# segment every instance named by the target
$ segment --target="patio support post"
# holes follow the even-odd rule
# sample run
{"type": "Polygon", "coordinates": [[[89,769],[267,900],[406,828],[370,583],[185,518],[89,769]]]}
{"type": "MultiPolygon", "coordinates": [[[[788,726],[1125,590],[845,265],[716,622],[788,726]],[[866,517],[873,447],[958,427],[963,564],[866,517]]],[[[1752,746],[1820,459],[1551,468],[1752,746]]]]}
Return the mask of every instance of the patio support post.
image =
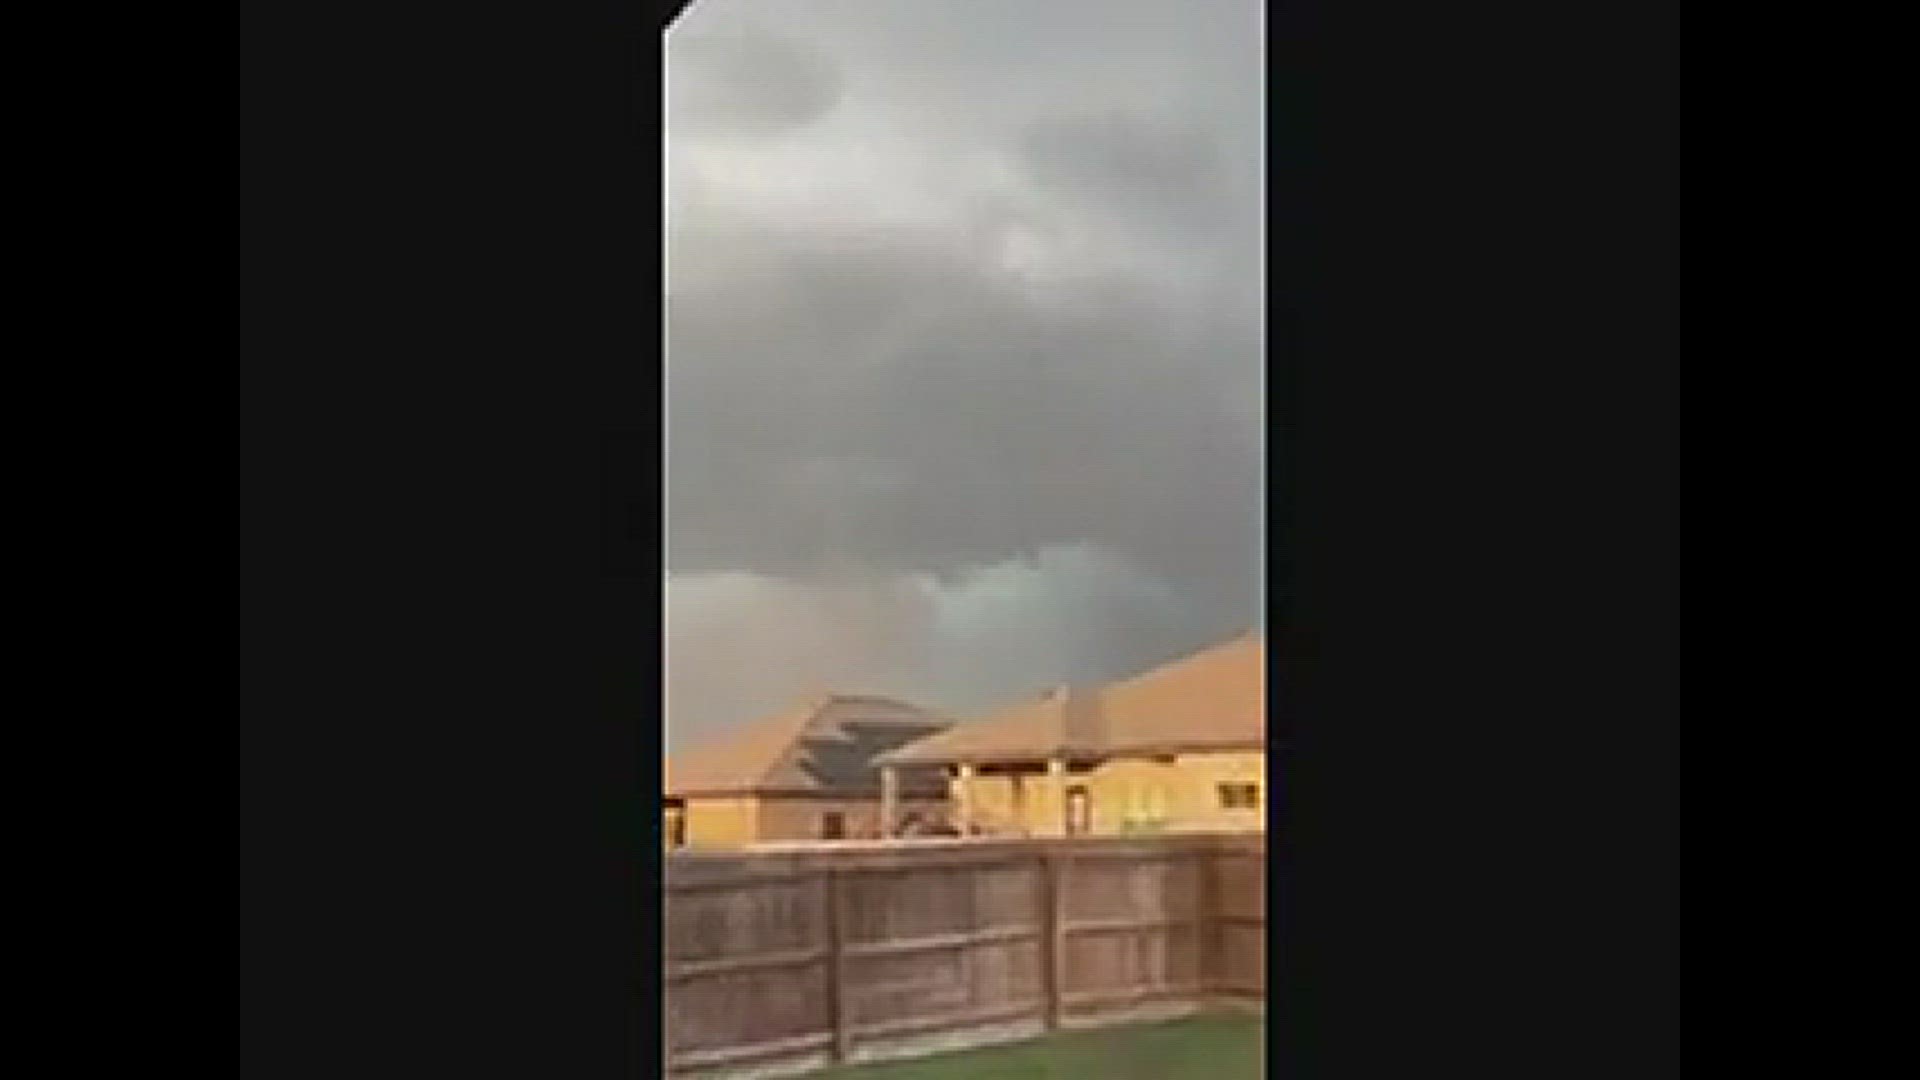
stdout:
{"type": "Polygon", "coordinates": [[[880,771],[881,793],[881,807],[879,829],[882,838],[890,838],[894,836],[898,823],[898,773],[896,767],[885,764],[880,771]]]}
{"type": "Polygon", "coordinates": [[[956,798],[960,830],[963,835],[971,835],[974,823],[973,789],[974,767],[971,763],[962,763],[957,766],[957,779],[956,798]]]}
{"type": "Polygon", "coordinates": [[[1063,757],[1056,755],[1047,761],[1048,788],[1051,807],[1051,818],[1045,830],[1045,835],[1064,835],[1067,831],[1066,823],[1067,803],[1066,763],[1063,757]]]}

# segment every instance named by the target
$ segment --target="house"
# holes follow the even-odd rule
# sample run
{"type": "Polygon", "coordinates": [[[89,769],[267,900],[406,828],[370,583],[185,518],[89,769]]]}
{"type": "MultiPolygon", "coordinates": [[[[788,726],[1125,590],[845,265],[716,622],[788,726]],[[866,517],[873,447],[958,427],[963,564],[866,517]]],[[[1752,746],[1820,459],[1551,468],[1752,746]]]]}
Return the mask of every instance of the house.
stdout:
{"type": "MultiPolygon", "coordinates": [[[[761,841],[853,838],[879,835],[881,788],[874,756],[945,729],[949,721],[916,706],[884,697],[834,694],[819,696],[781,714],[754,723],[721,741],[670,757],[665,763],[665,829],[667,847],[738,847],[761,841]]],[[[945,780],[938,769],[907,769],[896,776],[897,821],[908,815],[939,816],[946,801],[945,780]]]]}
{"type": "Polygon", "coordinates": [[[965,831],[1041,836],[1087,833],[1264,829],[1266,741],[1265,639],[1257,632],[1101,688],[1060,687],[983,720],[960,724],[878,757],[884,776],[889,771],[939,766],[947,772],[955,817],[965,831]]]}

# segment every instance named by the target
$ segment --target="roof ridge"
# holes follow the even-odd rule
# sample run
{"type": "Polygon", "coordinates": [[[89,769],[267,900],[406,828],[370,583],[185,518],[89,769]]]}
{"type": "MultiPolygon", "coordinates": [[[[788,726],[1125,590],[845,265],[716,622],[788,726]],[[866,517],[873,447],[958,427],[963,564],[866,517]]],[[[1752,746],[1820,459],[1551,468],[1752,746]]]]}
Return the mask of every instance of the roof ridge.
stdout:
{"type": "Polygon", "coordinates": [[[821,696],[830,701],[861,702],[901,706],[919,711],[929,711],[925,707],[900,695],[873,691],[837,691],[827,693],[821,696]]]}
{"type": "Polygon", "coordinates": [[[1144,670],[1103,684],[1102,691],[1129,686],[1186,663],[1223,653],[1238,646],[1257,644],[1263,641],[1265,634],[1258,628],[1253,628],[1233,637],[1186,651],[1144,670]]]}
{"type": "Polygon", "coordinates": [[[1265,635],[1257,629],[1189,652],[1125,679],[1101,683],[1059,683],[883,756],[897,762],[957,760],[996,754],[1070,753],[1113,753],[1138,744],[1145,734],[1179,736],[1202,746],[1222,741],[1264,743],[1264,735],[1248,733],[1250,709],[1263,712],[1260,665],[1248,672],[1249,656],[1265,650],[1265,635]],[[1184,716],[1194,707],[1183,699],[1195,685],[1205,690],[1207,716],[1184,716]],[[1148,711],[1143,728],[1141,709],[1148,711]]]}

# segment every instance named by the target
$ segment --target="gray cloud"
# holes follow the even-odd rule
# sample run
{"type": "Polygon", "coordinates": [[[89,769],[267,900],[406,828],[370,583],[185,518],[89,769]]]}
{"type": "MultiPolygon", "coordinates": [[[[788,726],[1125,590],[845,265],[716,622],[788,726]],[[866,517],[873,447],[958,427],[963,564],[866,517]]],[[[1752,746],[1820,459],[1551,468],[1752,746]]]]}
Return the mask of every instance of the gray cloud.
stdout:
{"type": "Polygon", "coordinates": [[[994,708],[1008,699],[1065,682],[1097,682],[1128,674],[1144,657],[1169,657],[1192,643],[1191,606],[1177,589],[1097,544],[1048,545],[1029,557],[973,567],[945,576],[899,572],[781,576],[732,571],[670,574],[668,581],[668,745],[675,748],[692,744],[747,718],[765,715],[824,689],[892,693],[962,716],[994,708]]]}
{"type": "Polygon", "coordinates": [[[670,124],[668,272],[668,531],[671,715],[695,729],[839,679],[970,707],[1063,679],[1112,677],[1258,621],[1262,507],[1260,161],[1259,7],[1221,1],[1178,22],[1160,5],[1062,0],[1047,4],[702,0],[669,40],[669,69],[688,82],[670,124]]]}
{"type": "Polygon", "coordinates": [[[748,30],[733,32],[676,35],[667,61],[669,123],[673,128],[697,131],[703,136],[762,136],[788,130],[826,115],[841,98],[840,73],[824,54],[790,38],[748,30]]]}
{"type": "Polygon", "coordinates": [[[1159,210],[1218,210],[1220,198],[1218,149],[1205,131],[1185,126],[1155,126],[1149,118],[1116,110],[1049,118],[1030,127],[1020,145],[1030,167],[1039,178],[1071,186],[1132,209],[1159,210]]]}
{"type": "MultiPolygon", "coordinates": [[[[1258,416],[1236,406],[1260,395],[1257,328],[1196,324],[1125,281],[1100,281],[1041,298],[957,253],[898,239],[829,235],[810,247],[745,243],[733,268],[670,300],[669,355],[704,359],[670,365],[670,561],[675,567],[804,570],[836,559],[877,568],[934,570],[1011,557],[1047,544],[1102,539],[1183,577],[1208,570],[1182,558],[1208,536],[1237,536],[1249,551],[1261,485],[1258,416]]],[[[710,252],[726,241],[715,236],[674,246],[710,252]]]]}

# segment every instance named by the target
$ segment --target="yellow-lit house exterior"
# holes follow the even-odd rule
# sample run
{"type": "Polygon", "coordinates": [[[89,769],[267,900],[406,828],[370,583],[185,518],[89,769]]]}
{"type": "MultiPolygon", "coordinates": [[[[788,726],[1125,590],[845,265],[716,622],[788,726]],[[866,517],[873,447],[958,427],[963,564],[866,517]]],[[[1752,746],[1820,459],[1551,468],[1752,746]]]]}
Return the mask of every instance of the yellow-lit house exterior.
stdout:
{"type": "Polygon", "coordinates": [[[1007,835],[1115,834],[1169,831],[1263,831],[1266,794],[1266,649],[1263,635],[1253,633],[1103,688],[1060,688],[983,720],[957,725],[877,758],[884,772],[939,765],[948,773],[953,815],[965,830],[1007,835]]]}
{"type": "MultiPolygon", "coordinates": [[[[738,848],[765,841],[826,840],[880,835],[881,786],[874,756],[944,729],[949,722],[935,714],[895,699],[865,695],[834,694],[818,697],[788,711],[750,725],[724,739],[669,758],[665,761],[664,830],[667,848],[738,848]]],[[[938,769],[918,769],[896,781],[900,812],[938,816],[947,795],[938,769]]]]}

